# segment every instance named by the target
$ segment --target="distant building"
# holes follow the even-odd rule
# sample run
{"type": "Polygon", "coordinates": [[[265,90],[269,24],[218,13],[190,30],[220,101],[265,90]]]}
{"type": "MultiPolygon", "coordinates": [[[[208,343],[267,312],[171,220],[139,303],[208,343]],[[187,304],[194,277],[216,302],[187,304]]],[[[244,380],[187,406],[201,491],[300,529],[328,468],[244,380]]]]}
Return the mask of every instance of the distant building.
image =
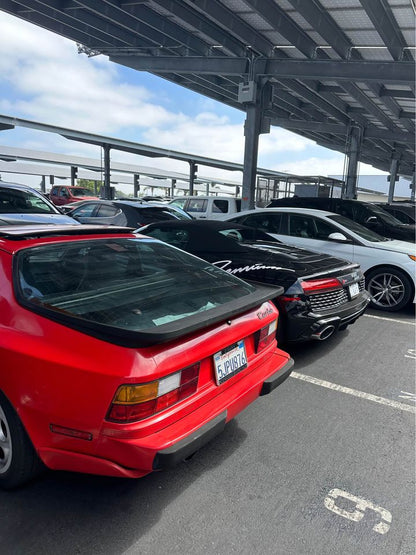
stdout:
{"type": "MultiPolygon", "coordinates": [[[[389,185],[388,174],[382,175],[358,175],[358,188],[362,190],[358,192],[358,198],[361,200],[372,200],[376,201],[381,200],[387,200],[389,189],[389,185]]],[[[394,200],[410,199],[411,193],[410,187],[411,183],[408,179],[401,178],[395,183],[394,200]]],[[[330,176],[339,179],[343,179],[343,177],[338,175],[330,176]]]]}

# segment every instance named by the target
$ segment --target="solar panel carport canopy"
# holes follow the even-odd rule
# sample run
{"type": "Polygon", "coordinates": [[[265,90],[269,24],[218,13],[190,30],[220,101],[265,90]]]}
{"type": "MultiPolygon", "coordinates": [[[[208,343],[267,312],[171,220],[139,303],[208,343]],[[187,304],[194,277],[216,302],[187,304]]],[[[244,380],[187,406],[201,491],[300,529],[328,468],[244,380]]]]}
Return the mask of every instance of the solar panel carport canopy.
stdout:
{"type": "Polygon", "coordinates": [[[352,128],[358,128],[360,136],[359,160],[389,172],[392,158],[398,160],[398,174],[412,177],[414,170],[415,116],[414,105],[415,13],[414,0],[126,0],[68,0],[64,2],[53,0],[0,0],[0,9],[78,42],[80,51],[90,55],[105,54],[113,61],[138,70],[148,71],[202,94],[244,111],[261,88],[261,96],[256,99],[262,106],[262,119],[257,122],[260,130],[265,130],[269,123],[291,130],[329,148],[345,152],[352,128]]]}

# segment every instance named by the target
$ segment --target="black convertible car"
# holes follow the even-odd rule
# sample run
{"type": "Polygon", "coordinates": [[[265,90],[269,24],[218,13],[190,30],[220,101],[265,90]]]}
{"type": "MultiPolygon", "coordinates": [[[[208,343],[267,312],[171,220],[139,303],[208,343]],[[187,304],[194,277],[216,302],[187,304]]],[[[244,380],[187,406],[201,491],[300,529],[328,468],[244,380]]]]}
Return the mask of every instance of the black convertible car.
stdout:
{"type": "Polygon", "coordinates": [[[229,222],[193,220],[195,221],[170,221],[154,223],[140,228],[136,232],[159,239],[212,263],[226,271],[246,280],[284,286],[284,293],[274,300],[279,309],[282,324],[278,331],[279,341],[304,341],[312,339],[323,340],[327,339],[337,330],[344,329],[358,318],[365,310],[369,302],[369,296],[364,287],[364,278],[359,265],[341,260],[328,255],[315,253],[283,244],[264,232],[229,222]]]}

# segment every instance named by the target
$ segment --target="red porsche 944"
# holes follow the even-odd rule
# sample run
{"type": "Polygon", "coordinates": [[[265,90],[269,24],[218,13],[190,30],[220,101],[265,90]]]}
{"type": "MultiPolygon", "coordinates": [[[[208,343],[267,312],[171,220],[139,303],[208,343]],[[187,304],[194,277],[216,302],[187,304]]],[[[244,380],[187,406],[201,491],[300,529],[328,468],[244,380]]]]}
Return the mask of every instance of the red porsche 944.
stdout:
{"type": "Polygon", "coordinates": [[[0,235],[0,486],[9,489],[23,484],[43,468],[134,478],[171,467],[192,454],[224,428],[225,424],[259,396],[269,393],[289,376],[294,361],[276,345],[277,309],[269,300],[280,294],[279,288],[251,285],[200,259],[151,238],[133,234],[127,228],[88,226],[39,226],[2,226],[0,235]]]}

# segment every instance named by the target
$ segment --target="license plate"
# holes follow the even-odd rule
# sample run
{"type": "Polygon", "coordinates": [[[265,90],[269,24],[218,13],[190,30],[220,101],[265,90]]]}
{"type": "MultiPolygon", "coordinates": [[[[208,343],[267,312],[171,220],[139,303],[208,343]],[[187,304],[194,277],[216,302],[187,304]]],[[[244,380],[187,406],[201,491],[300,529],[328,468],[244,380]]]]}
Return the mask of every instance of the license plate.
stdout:
{"type": "Polygon", "coordinates": [[[241,340],[236,343],[218,352],[213,356],[215,369],[216,381],[217,385],[220,385],[242,370],[247,367],[247,359],[244,340],[241,340]]]}
{"type": "Polygon", "coordinates": [[[358,283],[355,283],[349,286],[349,294],[351,299],[359,295],[359,291],[360,292],[358,283]]]}

